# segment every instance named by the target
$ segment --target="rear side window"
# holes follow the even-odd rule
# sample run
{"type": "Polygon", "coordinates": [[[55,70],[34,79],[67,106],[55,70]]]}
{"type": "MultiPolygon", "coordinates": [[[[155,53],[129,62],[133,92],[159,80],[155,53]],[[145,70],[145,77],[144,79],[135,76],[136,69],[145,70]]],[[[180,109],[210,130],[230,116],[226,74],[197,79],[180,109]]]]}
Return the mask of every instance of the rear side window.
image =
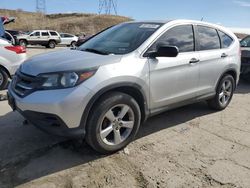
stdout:
{"type": "Polygon", "coordinates": [[[51,36],[58,36],[56,32],[52,31],[50,31],[51,36]]]}
{"type": "Polygon", "coordinates": [[[200,51],[207,50],[220,49],[220,40],[218,34],[216,30],[212,28],[204,26],[197,26],[197,30],[199,38],[198,37],[199,43],[199,49],[200,51]]]}
{"type": "Polygon", "coordinates": [[[49,36],[49,33],[47,32],[41,32],[42,36],[49,36]]]}
{"type": "Polygon", "coordinates": [[[193,29],[192,25],[183,25],[181,26],[177,26],[170,29],[157,40],[155,44],[151,47],[150,51],[152,50],[156,50],[156,48],[159,44],[163,45],[174,46],[178,47],[180,53],[181,52],[189,52],[194,51],[194,36],[193,29]]]}
{"type": "Polygon", "coordinates": [[[219,31],[218,30],[219,36],[220,34],[222,48],[227,48],[233,43],[233,39],[229,36],[223,32],[219,31]]]}

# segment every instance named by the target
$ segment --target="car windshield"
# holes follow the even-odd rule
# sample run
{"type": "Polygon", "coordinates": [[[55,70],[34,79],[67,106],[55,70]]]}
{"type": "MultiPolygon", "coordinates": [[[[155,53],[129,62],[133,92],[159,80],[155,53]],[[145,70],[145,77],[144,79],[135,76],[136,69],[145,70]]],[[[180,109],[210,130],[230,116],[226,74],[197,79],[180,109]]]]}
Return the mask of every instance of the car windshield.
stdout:
{"type": "Polygon", "coordinates": [[[103,55],[114,54],[116,55],[121,54],[121,55],[129,53],[135,50],[136,49],[146,40],[158,29],[162,26],[162,23],[149,23],[142,22],[140,23],[130,23],[120,24],[112,27],[100,33],[89,40],[83,44],[77,49],[83,51],[88,51],[94,53],[102,54],[103,55]]]}

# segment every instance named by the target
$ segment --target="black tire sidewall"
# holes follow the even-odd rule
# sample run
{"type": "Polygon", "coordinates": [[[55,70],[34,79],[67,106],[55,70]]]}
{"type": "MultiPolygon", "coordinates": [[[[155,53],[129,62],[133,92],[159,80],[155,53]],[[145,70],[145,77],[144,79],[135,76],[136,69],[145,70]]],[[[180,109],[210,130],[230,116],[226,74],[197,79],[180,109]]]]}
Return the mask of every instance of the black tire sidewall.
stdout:
{"type": "Polygon", "coordinates": [[[234,78],[230,75],[225,75],[220,81],[216,91],[216,102],[217,104],[215,105],[218,105],[218,108],[221,109],[221,110],[226,108],[230,103],[232,99],[235,88],[235,82],[234,78]],[[222,106],[219,100],[219,96],[222,85],[226,80],[230,80],[232,84],[232,92],[230,98],[227,103],[227,104],[222,106]]]}
{"type": "Polygon", "coordinates": [[[19,44],[22,46],[27,47],[27,42],[24,40],[20,40],[19,44]],[[23,42],[23,46],[22,44],[23,42]]]}
{"type": "Polygon", "coordinates": [[[71,47],[76,47],[76,41],[71,42],[71,46],[70,44],[71,47]]]}
{"type": "Polygon", "coordinates": [[[6,89],[6,88],[8,84],[8,79],[9,77],[5,70],[4,71],[1,67],[0,70],[0,75],[1,73],[3,77],[3,81],[2,84],[0,86],[0,90],[2,90],[6,89]]]}
{"type": "Polygon", "coordinates": [[[49,41],[49,45],[48,43],[49,48],[55,48],[56,44],[55,41],[49,41]],[[53,44],[53,46],[50,45],[53,44]]]}
{"type": "Polygon", "coordinates": [[[135,100],[130,96],[126,94],[118,92],[114,92],[108,94],[101,98],[98,103],[94,107],[90,115],[91,116],[87,124],[86,131],[86,135],[87,141],[93,148],[94,149],[99,152],[105,154],[113,153],[123,148],[129,144],[134,138],[139,129],[141,118],[141,114],[139,106],[135,100]],[[134,113],[135,123],[133,128],[132,131],[127,139],[119,145],[113,146],[108,145],[103,142],[100,136],[100,128],[103,117],[108,110],[114,106],[120,104],[126,104],[132,109],[134,113]]]}

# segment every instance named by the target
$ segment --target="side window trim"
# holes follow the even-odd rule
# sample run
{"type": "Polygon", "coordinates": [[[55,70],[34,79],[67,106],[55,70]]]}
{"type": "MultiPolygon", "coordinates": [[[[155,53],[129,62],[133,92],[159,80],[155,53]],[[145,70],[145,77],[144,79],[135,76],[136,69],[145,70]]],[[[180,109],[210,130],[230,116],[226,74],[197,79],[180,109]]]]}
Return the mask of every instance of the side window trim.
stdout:
{"type": "Polygon", "coordinates": [[[219,30],[217,28],[216,31],[220,41],[220,49],[223,49],[223,42],[221,37],[219,33],[219,30]]]}

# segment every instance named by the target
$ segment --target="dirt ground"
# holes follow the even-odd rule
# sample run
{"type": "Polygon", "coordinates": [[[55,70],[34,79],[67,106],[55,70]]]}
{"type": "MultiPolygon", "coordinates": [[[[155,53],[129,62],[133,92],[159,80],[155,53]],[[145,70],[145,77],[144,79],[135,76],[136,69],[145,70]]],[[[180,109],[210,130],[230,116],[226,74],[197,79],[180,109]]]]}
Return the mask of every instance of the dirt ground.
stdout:
{"type": "MultiPolygon", "coordinates": [[[[39,131],[31,125],[23,125],[23,119],[17,112],[12,112],[6,101],[0,102],[0,188],[17,187],[24,188],[31,188],[35,187],[48,188],[63,187],[68,188],[93,187],[122,187],[126,188],[139,187],[154,187],[158,188],[173,187],[221,187],[225,188],[238,187],[250,187],[250,84],[240,82],[231,104],[227,109],[221,112],[210,111],[205,103],[198,103],[166,112],[150,119],[142,126],[135,141],[122,151],[109,156],[99,155],[83,142],[67,140],[57,137],[51,136],[39,131]]],[[[29,56],[44,51],[40,49],[29,49],[29,56]]]]}

